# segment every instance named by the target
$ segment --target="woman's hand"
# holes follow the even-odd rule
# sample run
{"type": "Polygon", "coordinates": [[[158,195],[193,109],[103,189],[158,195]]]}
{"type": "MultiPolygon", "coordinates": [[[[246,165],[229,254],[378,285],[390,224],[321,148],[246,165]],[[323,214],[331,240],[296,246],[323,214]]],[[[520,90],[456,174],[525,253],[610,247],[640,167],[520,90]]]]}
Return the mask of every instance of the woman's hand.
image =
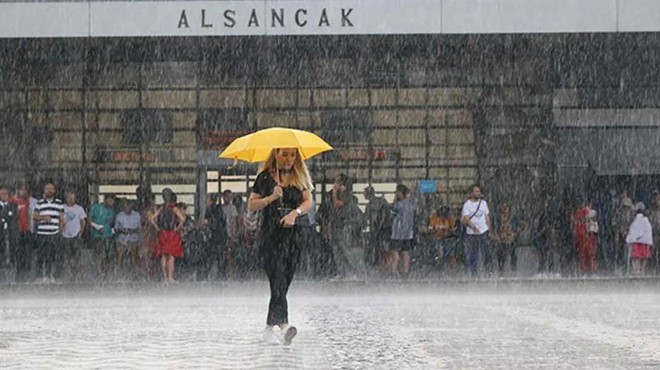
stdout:
{"type": "Polygon", "coordinates": [[[281,219],[280,222],[281,225],[286,228],[290,228],[294,226],[295,224],[296,219],[298,215],[295,211],[292,211],[281,219]]]}
{"type": "Polygon", "coordinates": [[[273,200],[274,201],[280,199],[283,195],[283,190],[281,186],[278,185],[274,187],[273,192],[271,196],[273,200]]]}

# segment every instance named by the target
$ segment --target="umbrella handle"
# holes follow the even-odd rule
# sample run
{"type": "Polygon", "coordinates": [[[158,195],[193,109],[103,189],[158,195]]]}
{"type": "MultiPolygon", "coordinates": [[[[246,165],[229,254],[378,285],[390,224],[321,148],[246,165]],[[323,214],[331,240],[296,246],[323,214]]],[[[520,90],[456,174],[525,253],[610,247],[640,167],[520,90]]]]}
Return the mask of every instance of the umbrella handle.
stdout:
{"type": "Polygon", "coordinates": [[[282,184],[279,169],[279,165],[278,167],[277,161],[275,161],[276,167],[276,181],[279,187],[282,184]]]}
{"type": "Polygon", "coordinates": [[[233,170],[236,165],[238,161],[238,158],[234,158],[234,161],[232,165],[227,167],[227,170],[233,170]]]}
{"type": "MultiPolygon", "coordinates": [[[[276,172],[277,176],[276,181],[278,186],[282,187],[282,183],[280,175],[279,167],[277,163],[277,161],[275,161],[276,167],[276,172]]],[[[282,196],[278,199],[279,201],[280,206],[283,206],[283,193],[282,196]]]]}

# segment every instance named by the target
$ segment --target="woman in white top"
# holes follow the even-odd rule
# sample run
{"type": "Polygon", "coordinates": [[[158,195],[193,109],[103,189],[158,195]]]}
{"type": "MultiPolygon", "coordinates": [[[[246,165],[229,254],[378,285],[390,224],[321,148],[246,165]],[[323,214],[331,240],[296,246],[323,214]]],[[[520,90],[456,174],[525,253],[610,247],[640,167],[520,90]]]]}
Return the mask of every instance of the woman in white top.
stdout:
{"type": "Polygon", "coordinates": [[[647,260],[651,258],[651,247],[653,243],[652,226],[645,212],[646,208],[644,204],[640,202],[635,205],[636,216],[630,227],[626,240],[626,244],[632,244],[631,255],[633,271],[633,274],[638,275],[642,274],[646,268],[647,260]]]}

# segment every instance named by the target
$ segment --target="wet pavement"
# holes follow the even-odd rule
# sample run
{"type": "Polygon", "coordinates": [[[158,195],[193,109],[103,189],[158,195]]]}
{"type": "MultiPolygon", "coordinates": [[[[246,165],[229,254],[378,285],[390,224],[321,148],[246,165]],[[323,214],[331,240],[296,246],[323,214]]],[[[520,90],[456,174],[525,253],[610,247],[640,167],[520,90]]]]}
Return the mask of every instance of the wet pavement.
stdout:
{"type": "Polygon", "coordinates": [[[154,284],[94,286],[38,285],[0,287],[0,368],[97,368],[174,369],[185,368],[218,369],[508,369],[516,368],[529,369],[647,369],[660,367],[660,284],[657,279],[531,280],[510,279],[477,281],[351,282],[336,283],[295,281],[290,293],[290,321],[298,326],[299,334],[291,347],[267,345],[261,339],[268,298],[268,287],[265,281],[210,284],[183,284],[168,288],[154,284]]]}

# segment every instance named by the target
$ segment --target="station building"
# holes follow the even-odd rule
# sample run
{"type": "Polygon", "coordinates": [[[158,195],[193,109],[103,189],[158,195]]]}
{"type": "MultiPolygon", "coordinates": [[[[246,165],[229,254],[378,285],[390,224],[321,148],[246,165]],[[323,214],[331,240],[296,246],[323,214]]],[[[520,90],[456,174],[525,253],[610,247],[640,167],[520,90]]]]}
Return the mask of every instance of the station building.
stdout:
{"type": "Polygon", "coordinates": [[[36,186],[52,178],[63,188],[75,188],[86,203],[109,191],[133,198],[138,184],[150,185],[155,192],[172,186],[193,212],[202,210],[206,194],[227,189],[244,194],[256,174],[257,166],[241,164],[229,170],[231,163],[217,156],[235,137],[273,125],[315,131],[335,147],[334,151],[308,161],[321,200],[321,190],[341,171],[357,179],[356,194],[368,183],[390,198],[395,184],[401,182],[417,189],[422,181],[429,180],[440,203],[460,206],[471,183],[481,182],[492,202],[507,201],[531,215],[539,211],[544,198],[569,192],[587,196],[625,186],[640,197],[658,187],[660,171],[660,22],[660,3],[645,1],[560,0],[556,1],[425,0],[397,1],[356,0],[282,1],[148,1],[0,2],[0,170],[2,181],[11,184],[24,180],[36,186]]]}

